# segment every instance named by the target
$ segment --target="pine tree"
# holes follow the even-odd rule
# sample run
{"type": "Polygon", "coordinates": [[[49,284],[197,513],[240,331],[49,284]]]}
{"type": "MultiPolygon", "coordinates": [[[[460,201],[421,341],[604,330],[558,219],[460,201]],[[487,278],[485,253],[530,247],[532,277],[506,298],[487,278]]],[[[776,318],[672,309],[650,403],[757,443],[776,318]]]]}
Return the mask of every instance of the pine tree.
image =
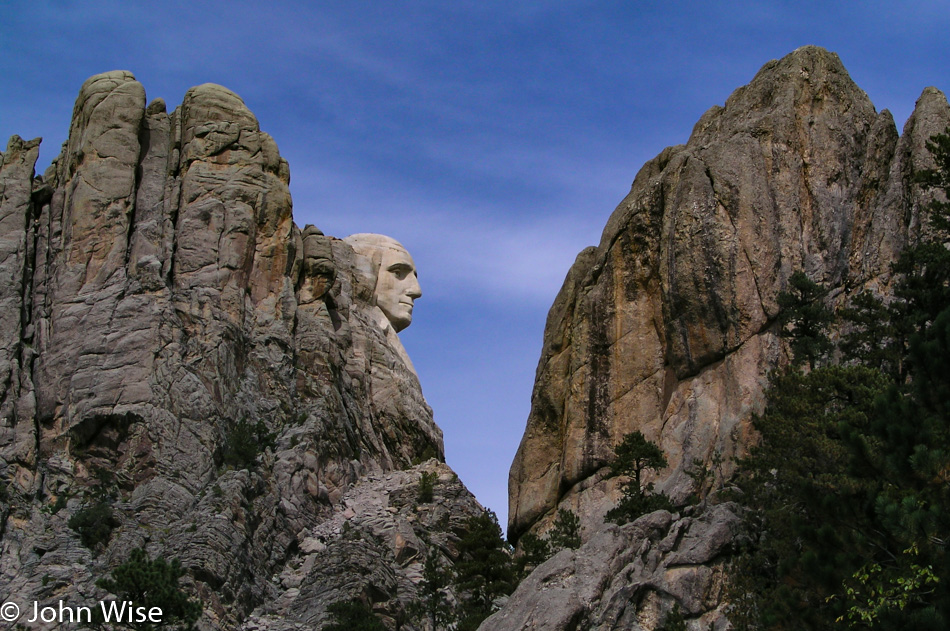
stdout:
{"type": "Polygon", "coordinates": [[[656,631],[687,631],[686,620],[678,603],[673,606],[673,607],[667,614],[661,625],[656,628],[656,631]]]}
{"type": "Polygon", "coordinates": [[[417,617],[425,619],[433,631],[442,628],[454,619],[453,611],[446,594],[446,589],[449,583],[450,575],[442,566],[438,549],[431,545],[423,567],[423,578],[419,585],[420,601],[411,608],[411,613],[417,617]]]}
{"type": "Polygon", "coordinates": [[[347,601],[338,601],[328,606],[327,610],[331,613],[333,620],[329,625],[324,627],[322,631],[387,631],[382,622],[376,617],[371,608],[358,598],[347,601]]]}
{"type": "MultiPolygon", "coordinates": [[[[843,313],[852,326],[840,349],[844,366],[825,366],[804,374],[795,370],[774,377],[764,415],[754,421],[762,441],[740,465],[751,545],[738,559],[731,573],[732,622],[737,629],[825,629],[837,624],[847,628],[883,630],[909,629],[935,631],[950,626],[950,562],[946,550],[950,521],[950,252],[950,204],[945,201],[950,190],[950,128],[928,143],[938,168],[917,174],[917,181],[936,191],[935,200],[924,209],[925,229],[918,242],[905,250],[891,269],[897,274],[894,298],[888,305],[868,294],[859,295],[843,313]]],[[[802,353],[812,366],[817,356],[806,347],[802,353]]],[[[807,293],[799,292],[798,304],[809,304],[807,293]]]]}
{"type": "Polygon", "coordinates": [[[549,539],[550,545],[553,550],[568,549],[575,549],[579,548],[581,544],[580,527],[580,519],[571,511],[563,509],[559,509],[553,526],[549,534],[549,539]]]}
{"type": "Polygon", "coordinates": [[[78,511],[68,519],[67,525],[78,534],[83,545],[91,550],[97,550],[106,544],[110,538],[113,530],[119,524],[110,505],[104,501],[99,501],[89,506],[85,506],[78,511]]]}
{"type": "Polygon", "coordinates": [[[417,496],[417,501],[421,503],[432,503],[434,496],[434,491],[435,485],[438,479],[438,475],[434,472],[429,472],[423,471],[421,474],[418,485],[417,496]]]}
{"type": "Polygon", "coordinates": [[[111,573],[111,578],[100,579],[96,582],[97,586],[117,596],[121,601],[131,601],[135,607],[158,608],[162,610],[162,623],[158,625],[147,623],[130,623],[121,625],[139,631],[152,631],[157,628],[192,631],[202,611],[201,601],[190,599],[179,587],[179,580],[185,573],[177,559],[173,559],[170,563],[161,558],[151,560],[143,549],[135,549],[130,554],[128,561],[115,568],[111,573]]]}
{"type": "Polygon", "coordinates": [[[669,510],[672,506],[668,498],[661,493],[653,494],[653,483],[644,485],[642,479],[644,472],[649,469],[660,470],[668,465],[662,450],[655,444],[647,440],[639,430],[626,435],[622,441],[614,449],[615,457],[611,465],[612,475],[630,477],[629,481],[623,485],[621,499],[616,507],[607,512],[606,519],[622,525],[631,521],[644,514],[662,509],[669,510]]]}
{"type": "Polygon", "coordinates": [[[470,518],[466,521],[464,533],[458,542],[459,558],[455,565],[455,587],[459,593],[464,594],[459,623],[457,627],[458,631],[474,630],[492,612],[494,599],[511,593],[515,586],[515,576],[510,550],[503,537],[495,515],[491,510],[470,518]]]}
{"type": "Polygon", "coordinates": [[[841,338],[840,349],[843,357],[856,364],[880,370],[897,381],[903,372],[903,362],[904,340],[894,323],[894,311],[869,291],[862,291],[849,304],[841,310],[841,318],[850,325],[850,330],[841,338]]]}
{"type": "MultiPolygon", "coordinates": [[[[940,313],[950,305],[950,250],[946,247],[950,239],[950,204],[947,200],[950,195],[950,126],[943,133],[933,136],[927,144],[935,163],[935,168],[918,171],[914,175],[914,180],[935,196],[922,210],[923,230],[917,242],[904,249],[891,269],[900,278],[895,291],[895,300],[890,307],[890,323],[902,355],[908,351],[911,338],[932,324],[940,313]]],[[[912,377],[909,368],[903,366],[900,375],[902,380],[912,377]]]]}
{"type": "Polygon", "coordinates": [[[515,558],[515,567],[518,578],[522,579],[532,570],[548,559],[552,554],[551,547],[547,539],[539,537],[532,533],[526,533],[518,541],[520,548],[520,555],[515,558]]]}
{"type": "Polygon", "coordinates": [[[823,299],[827,292],[799,269],[789,278],[789,291],[781,292],[777,299],[780,308],[779,321],[782,326],[781,335],[791,339],[790,345],[793,355],[793,365],[798,366],[806,362],[810,368],[816,367],[819,361],[831,350],[832,346],[827,336],[826,329],[834,318],[833,312],[824,305],[823,299]]]}
{"type": "Polygon", "coordinates": [[[930,225],[935,233],[936,240],[944,239],[950,231],[950,125],[942,133],[936,134],[929,139],[926,145],[935,164],[935,168],[917,171],[914,175],[914,180],[926,190],[936,191],[943,194],[943,200],[938,196],[929,203],[926,210],[929,217],[930,225]]]}
{"type": "Polygon", "coordinates": [[[870,551],[887,545],[887,537],[878,534],[869,507],[881,484],[875,462],[884,447],[879,441],[868,437],[876,407],[875,400],[887,389],[887,379],[879,372],[863,367],[827,366],[805,373],[794,371],[777,376],[769,389],[766,412],[753,423],[761,435],[761,444],[753,449],[749,457],[738,461],[742,473],[737,482],[750,509],[746,520],[755,546],[741,557],[731,573],[735,578],[731,598],[736,606],[738,619],[748,619],[749,629],[782,629],[792,620],[798,629],[821,629],[846,611],[839,599],[827,600],[840,592],[843,581],[866,562],[870,551]]]}

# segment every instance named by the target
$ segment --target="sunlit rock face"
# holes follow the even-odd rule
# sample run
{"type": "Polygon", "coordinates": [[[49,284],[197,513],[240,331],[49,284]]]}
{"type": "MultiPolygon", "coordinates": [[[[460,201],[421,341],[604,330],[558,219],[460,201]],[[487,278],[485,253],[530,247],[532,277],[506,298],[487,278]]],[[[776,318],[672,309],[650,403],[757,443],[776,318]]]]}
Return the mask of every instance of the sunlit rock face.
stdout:
{"type": "MultiPolygon", "coordinates": [[[[117,71],[91,77],[81,88],[65,147],[42,178],[33,173],[39,142],[12,138],[0,162],[0,472],[7,499],[0,504],[0,591],[11,600],[56,599],[93,603],[100,592],[93,583],[140,545],[152,556],[179,557],[204,605],[203,628],[234,629],[255,609],[281,611],[280,620],[323,621],[327,599],[310,598],[290,612],[273,604],[295,580],[313,581],[300,567],[321,568],[323,555],[336,555],[347,494],[371,478],[380,487],[368,495],[381,504],[419,477],[412,464],[425,461],[445,479],[442,436],[399,339],[378,321],[383,284],[363,273],[364,261],[349,244],[292,222],[288,164],[239,97],[221,86],[206,84],[188,90],[180,107],[169,113],[160,98],[146,105],[145,91],[129,72],[117,71]],[[91,552],[67,525],[69,518],[100,496],[108,496],[117,522],[110,539],[91,552]],[[293,575],[285,586],[272,580],[286,571],[293,575]]],[[[367,555],[384,559],[393,591],[344,577],[320,584],[339,597],[366,597],[394,621],[403,616],[427,547],[406,518],[368,525],[379,537],[367,555]]],[[[481,509],[464,487],[456,483],[441,507],[452,523],[481,509]]],[[[412,313],[397,299],[392,329],[412,313]]],[[[418,284],[402,292],[405,301],[419,296],[418,284]]]]}
{"type": "MultiPolygon", "coordinates": [[[[911,180],[913,170],[932,165],[924,142],[950,122],[947,100],[937,89],[926,88],[900,135],[889,111],[877,112],[865,93],[853,83],[835,53],[808,46],[764,66],[750,84],[735,91],[722,107],[714,106],[698,121],[687,143],[665,149],[638,172],[631,190],[610,217],[599,245],[580,252],[549,312],[527,426],[509,476],[509,538],[548,529],[558,508],[575,510],[590,537],[619,497],[618,481],[606,479],[607,465],[624,434],[637,430],[661,446],[670,465],[649,480],[678,502],[695,490],[685,470],[696,460],[708,467],[720,453],[728,477],[734,456],[744,454],[754,438],[750,418],[764,406],[763,391],[771,371],[788,362],[788,349],[777,336],[777,297],[797,269],[831,289],[831,300],[840,303],[866,287],[885,295],[890,289],[890,265],[904,245],[919,234],[919,209],[927,200],[911,180]]],[[[631,598],[646,598],[651,574],[645,571],[625,579],[631,598]]],[[[719,606],[715,598],[701,606],[679,601],[694,619],[719,606]]],[[[606,592],[595,584],[585,604],[588,617],[606,592]]],[[[583,617],[599,629],[642,628],[609,621],[583,617]]],[[[576,628],[508,625],[500,618],[485,629],[576,628]]],[[[514,597],[508,607],[534,606],[514,597]]],[[[524,612],[503,620],[534,619],[524,612]]],[[[699,582],[695,590],[711,589],[712,584],[699,582]]]]}

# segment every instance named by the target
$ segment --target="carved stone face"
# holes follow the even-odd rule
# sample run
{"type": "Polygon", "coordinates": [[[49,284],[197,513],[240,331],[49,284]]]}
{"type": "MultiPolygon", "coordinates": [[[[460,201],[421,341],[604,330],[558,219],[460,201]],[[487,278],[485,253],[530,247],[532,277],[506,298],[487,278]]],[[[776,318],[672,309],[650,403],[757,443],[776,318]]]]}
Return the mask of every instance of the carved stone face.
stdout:
{"type": "Polygon", "coordinates": [[[411,324],[414,300],[422,295],[414,262],[408,252],[399,243],[383,249],[376,287],[376,303],[398,333],[411,324]]]}
{"type": "Polygon", "coordinates": [[[402,245],[390,237],[372,234],[357,234],[345,239],[359,255],[369,258],[376,269],[375,302],[397,333],[411,324],[414,300],[422,296],[417,273],[413,259],[402,245]]]}

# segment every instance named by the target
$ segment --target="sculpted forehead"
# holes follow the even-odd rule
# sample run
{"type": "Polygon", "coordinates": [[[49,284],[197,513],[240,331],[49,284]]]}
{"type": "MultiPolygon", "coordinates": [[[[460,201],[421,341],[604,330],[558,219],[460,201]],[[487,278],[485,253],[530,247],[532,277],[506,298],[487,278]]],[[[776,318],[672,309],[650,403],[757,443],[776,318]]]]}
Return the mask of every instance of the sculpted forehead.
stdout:
{"type": "Polygon", "coordinates": [[[415,270],[414,262],[410,254],[401,246],[397,244],[394,246],[383,247],[382,252],[381,267],[380,272],[389,269],[391,265],[400,264],[408,265],[411,270],[415,270]]]}
{"type": "Polygon", "coordinates": [[[347,237],[343,240],[352,247],[359,254],[363,256],[372,257],[374,253],[399,252],[404,254],[408,257],[408,253],[404,246],[394,239],[385,235],[370,233],[359,233],[347,237]]]}

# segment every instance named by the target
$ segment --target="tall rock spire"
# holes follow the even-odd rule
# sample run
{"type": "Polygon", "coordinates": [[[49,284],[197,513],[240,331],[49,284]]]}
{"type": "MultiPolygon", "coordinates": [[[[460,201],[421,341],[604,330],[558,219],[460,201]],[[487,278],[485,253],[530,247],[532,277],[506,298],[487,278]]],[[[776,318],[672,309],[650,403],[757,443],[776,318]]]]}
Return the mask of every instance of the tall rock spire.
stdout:
{"type": "Polygon", "coordinates": [[[559,506],[576,509],[594,526],[618,496],[617,482],[604,479],[613,448],[627,432],[638,430],[663,447],[671,466],[657,475],[658,488],[680,500],[692,490],[685,469],[696,459],[708,465],[718,451],[728,462],[750,445],[750,416],[761,409],[768,372],[786,361],[786,352],[776,334],[777,297],[793,272],[800,269],[840,297],[870,285],[886,291],[890,264],[913,232],[920,198],[909,178],[912,170],[927,160],[923,141],[950,121],[944,95],[928,88],[900,138],[888,111],[878,113],[833,53],[808,45],[762,67],[752,81],[700,117],[687,144],[667,148],[640,170],[630,191],[609,219],[599,246],[581,252],[548,316],[527,428],[510,472],[510,535],[515,537],[550,520],[559,506]]]}

